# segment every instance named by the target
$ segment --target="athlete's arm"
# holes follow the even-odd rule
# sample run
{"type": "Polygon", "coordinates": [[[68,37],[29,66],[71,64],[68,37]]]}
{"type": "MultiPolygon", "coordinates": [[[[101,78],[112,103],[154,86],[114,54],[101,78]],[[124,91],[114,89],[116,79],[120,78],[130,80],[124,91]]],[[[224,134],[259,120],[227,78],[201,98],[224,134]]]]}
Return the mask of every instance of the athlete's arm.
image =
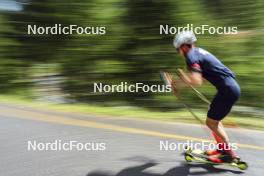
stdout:
{"type": "Polygon", "coordinates": [[[182,80],[186,83],[191,85],[194,86],[198,86],[202,85],[203,81],[203,78],[201,73],[200,72],[196,72],[192,71],[189,73],[185,73],[183,70],[179,69],[178,71],[182,80]]]}

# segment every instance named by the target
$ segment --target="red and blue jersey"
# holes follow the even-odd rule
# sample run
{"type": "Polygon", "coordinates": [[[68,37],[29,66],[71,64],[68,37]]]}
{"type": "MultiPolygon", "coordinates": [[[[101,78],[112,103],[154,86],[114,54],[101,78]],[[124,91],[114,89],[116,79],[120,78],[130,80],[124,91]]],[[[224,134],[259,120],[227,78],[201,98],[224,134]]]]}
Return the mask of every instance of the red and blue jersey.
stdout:
{"type": "Polygon", "coordinates": [[[225,85],[225,78],[229,77],[230,78],[235,78],[235,76],[233,72],[222,63],[213,55],[207,51],[203,49],[195,47],[193,47],[187,54],[185,57],[187,66],[190,71],[199,72],[203,75],[202,76],[217,88],[219,88],[225,85]]]}

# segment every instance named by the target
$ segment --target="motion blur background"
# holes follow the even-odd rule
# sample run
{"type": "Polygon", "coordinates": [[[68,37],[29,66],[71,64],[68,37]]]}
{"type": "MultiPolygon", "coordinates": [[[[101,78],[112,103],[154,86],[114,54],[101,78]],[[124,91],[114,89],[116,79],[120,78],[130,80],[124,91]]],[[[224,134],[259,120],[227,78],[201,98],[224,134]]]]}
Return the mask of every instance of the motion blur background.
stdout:
{"type": "MultiPolygon", "coordinates": [[[[235,115],[246,119],[253,118],[263,121],[264,94],[263,90],[264,82],[263,75],[264,62],[263,58],[264,30],[264,4],[262,0],[249,1],[245,0],[190,0],[186,1],[178,0],[66,0],[0,0],[0,93],[6,96],[10,95],[35,100],[54,103],[74,104],[83,103],[87,106],[120,107],[139,107],[149,111],[163,112],[174,111],[182,111],[183,105],[169,93],[110,93],[102,94],[93,92],[93,82],[101,82],[107,84],[118,84],[122,81],[130,83],[142,82],[146,84],[162,84],[158,74],[160,70],[175,72],[177,68],[185,68],[184,61],[177,55],[172,45],[173,35],[159,35],[159,25],[184,26],[191,24],[198,26],[205,24],[212,26],[238,26],[238,35],[198,35],[197,45],[216,55],[221,61],[235,72],[242,91],[242,96],[234,110],[235,115]],[[27,35],[27,25],[54,26],[55,23],[65,25],[75,24],[81,26],[106,26],[106,35],[27,35]]],[[[202,103],[191,90],[185,90],[180,93],[184,100],[193,108],[206,111],[207,105],[202,103]]],[[[208,84],[198,89],[211,100],[216,90],[208,84]]]]}

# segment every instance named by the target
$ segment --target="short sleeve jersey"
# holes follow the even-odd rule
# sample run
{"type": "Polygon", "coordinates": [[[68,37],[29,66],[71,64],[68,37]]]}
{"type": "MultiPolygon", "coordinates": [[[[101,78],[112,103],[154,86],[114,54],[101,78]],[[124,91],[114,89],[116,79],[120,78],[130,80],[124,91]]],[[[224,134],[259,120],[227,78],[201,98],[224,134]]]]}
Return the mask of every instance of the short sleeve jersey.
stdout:
{"type": "Polygon", "coordinates": [[[235,76],[233,72],[222,63],[213,55],[207,51],[203,49],[194,47],[187,54],[185,58],[186,58],[186,62],[187,66],[190,71],[199,72],[201,73],[203,77],[216,87],[220,87],[224,83],[225,77],[231,77],[235,78],[235,76]]]}

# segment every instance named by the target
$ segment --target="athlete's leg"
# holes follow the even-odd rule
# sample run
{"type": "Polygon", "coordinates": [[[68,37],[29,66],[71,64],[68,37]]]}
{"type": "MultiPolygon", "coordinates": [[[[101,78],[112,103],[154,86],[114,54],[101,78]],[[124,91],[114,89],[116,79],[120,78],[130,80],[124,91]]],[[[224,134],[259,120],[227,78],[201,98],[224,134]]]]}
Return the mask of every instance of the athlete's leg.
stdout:
{"type": "Polygon", "coordinates": [[[206,124],[211,130],[213,135],[215,139],[218,144],[218,149],[223,150],[229,147],[229,138],[221,122],[221,120],[225,118],[230,111],[233,105],[233,102],[227,101],[229,97],[227,98],[226,98],[224,93],[222,92],[218,92],[214,98],[210,106],[210,108],[207,114],[206,124]]]}
{"type": "Polygon", "coordinates": [[[221,122],[210,118],[207,118],[206,121],[207,126],[210,128],[216,141],[218,146],[217,150],[213,151],[208,151],[210,152],[205,154],[210,155],[214,155],[217,157],[209,157],[208,159],[213,162],[218,163],[226,162],[230,162],[236,158],[238,158],[236,154],[234,153],[229,144],[229,138],[221,122]],[[220,154],[223,152],[228,155],[224,155],[220,154]]]}
{"type": "Polygon", "coordinates": [[[222,143],[223,141],[222,140],[215,132],[211,131],[212,135],[214,138],[217,144],[218,143],[222,143]]]}
{"type": "MultiPolygon", "coordinates": [[[[215,121],[211,121],[214,120],[209,118],[206,121],[206,123],[209,128],[210,130],[211,128],[211,133],[215,140],[218,145],[220,144],[221,145],[224,143],[222,138],[219,137],[216,132],[213,131],[215,131],[213,126],[216,126],[217,122],[213,123],[215,121]]],[[[206,155],[211,156],[215,156],[221,154],[221,150],[218,148],[214,150],[206,150],[205,153],[206,155]]],[[[219,128],[223,127],[221,125],[220,126],[221,122],[218,123],[218,128],[219,128]]],[[[225,136],[227,136],[226,132],[224,135],[225,136]]],[[[224,130],[219,130],[222,131],[224,130]]]]}
{"type": "MultiPolygon", "coordinates": [[[[232,150],[232,149],[229,143],[229,138],[221,122],[227,115],[230,111],[232,107],[239,97],[240,95],[240,90],[239,86],[233,78],[226,78],[225,81],[225,85],[227,85],[220,89],[219,89],[210,106],[210,108],[207,114],[207,118],[206,123],[207,125],[211,130],[215,139],[218,144],[218,148],[233,159],[237,158],[237,157],[232,150]]],[[[225,160],[220,159],[219,162],[223,161],[225,160]]]]}
{"type": "Polygon", "coordinates": [[[229,138],[226,132],[225,131],[223,126],[221,122],[213,119],[209,117],[206,120],[206,124],[212,131],[214,137],[217,143],[223,143],[228,144],[229,142],[229,138]]]}

